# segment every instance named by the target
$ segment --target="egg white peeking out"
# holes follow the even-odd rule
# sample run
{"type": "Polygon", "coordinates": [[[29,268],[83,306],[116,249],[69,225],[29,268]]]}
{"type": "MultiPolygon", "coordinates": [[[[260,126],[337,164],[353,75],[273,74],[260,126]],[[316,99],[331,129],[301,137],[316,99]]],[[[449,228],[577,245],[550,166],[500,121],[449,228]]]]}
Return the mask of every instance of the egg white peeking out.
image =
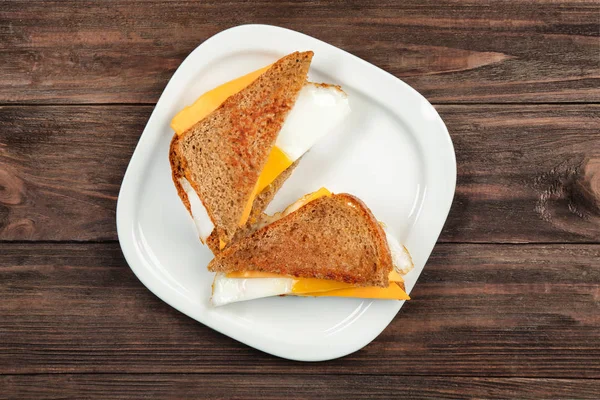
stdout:
{"type": "Polygon", "coordinates": [[[399,241],[393,235],[389,233],[388,229],[384,227],[384,231],[386,235],[387,242],[391,252],[392,260],[395,270],[400,274],[404,275],[411,271],[414,267],[413,261],[411,256],[406,247],[399,243],[399,241]]]}
{"type": "Polygon", "coordinates": [[[198,234],[204,244],[212,232],[214,228],[214,225],[204,205],[194,189],[186,178],[180,178],[179,181],[188,198],[190,204],[191,212],[198,234]]]}
{"type": "Polygon", "coordinates": [[[300,91],[293,107],[288,114],[274,145],[282,150],[292,162],[298,159],[318,141],[340,124],[343,119],[350,113],[350,108],[347,94],[337,86],[324,84],[307,82],[300,91]]]}
{"type": "Polygon", "coordinates": [[[290,278],[227,278],[225,273],[217,273],[214,280],[211,301],[214,306],[219,306],[235,302],[244,301],[292,293],[294,283],[294,279],[290,278]]]}

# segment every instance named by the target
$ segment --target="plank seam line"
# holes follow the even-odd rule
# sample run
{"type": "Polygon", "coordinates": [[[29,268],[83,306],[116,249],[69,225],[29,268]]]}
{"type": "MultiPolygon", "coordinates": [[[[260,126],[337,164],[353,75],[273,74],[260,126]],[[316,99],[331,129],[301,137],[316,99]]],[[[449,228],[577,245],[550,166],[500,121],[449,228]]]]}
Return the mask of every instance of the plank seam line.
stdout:
{"type": "Polygon", "coordinates": [[[519,379],[542,380],[575,380],[600,381],[600,377],[574,377],[570,376],[560,377],[532,376],[491,375],[451,375],[429,374],[396,375],[394,374],[363,374],[333,373],[322,374],[314,373],[268,373],[238,372],[233,374],[229,372],[125,372],[118,373],[112,372],[45,372],[43,373],[0,373],[0,376],[40,376],[63,375],[85,375],[89,376],[96,375],[106,375],[121,376],[125,375],[144,376],[161,375],[184,376],[198,376],[202,375],[213,376],[280,376],[287,375],[308,377],[309,376],[327,376],[366,377],[398,377],[402,378],[421,377],[451,378],[482,379],[519,379]]]}
{"type": "MultiPolygon", "coordinates": [[[[600,245],[600,242],[591,241],[589,242],[509,242],[477,242],[455,241],[441,241],[436,243],[436,245],[478,245],[482,246],[486,245],[493,246],[557,246],[563,245],[582,246],[595,246],[600,245]]],[[[71,244],[79,245],[92,244],[116,244],[120,242],[116,239],[100,240],[4,240],[0,239],[0,244],[11,245],[27,245],[46,244],[50,245],[71,244]]]]}
{"type": "MultiPolygon", "coordinates": [[[[600,101],[576,102],[451,102],[435,101],[430,103],[435,106],[439,105],[442,106],[487,106],[485,105],[506,106],[530,105],[547,106],[576,105],[578,106],[591,105],[600,105],[600,101]]],[[[156,102],[132,103],[120,103],[116,102],[112,103],[9,103],[0,103],[0,107],[96,107],[123,106],[144,107],[155,106],[156,102]]]]}
{"type": "Polygon", "coordinates": [[[499,242],[483,241],[477,242],[455,241],[440,241],[435,243],[438,245],[442,244],[473,245],[489,245],[512,246],[519,246],[526,245],[535,246],[564,245],[596,245],[600,244],[600,242],[596,241],[584,241],[562,242],[534,241],[536,242],[499,242]]]}

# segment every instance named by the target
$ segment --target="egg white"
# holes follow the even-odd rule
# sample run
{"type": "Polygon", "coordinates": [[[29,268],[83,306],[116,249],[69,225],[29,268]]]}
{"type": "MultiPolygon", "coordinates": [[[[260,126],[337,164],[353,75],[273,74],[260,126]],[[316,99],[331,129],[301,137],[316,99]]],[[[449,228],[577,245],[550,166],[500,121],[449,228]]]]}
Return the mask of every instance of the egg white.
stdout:
{"type": "Polygon", "coordinates": [[[384,227],[384,230],[392,258],[392,262],[396,271],[400,274],[404,275],[411,271],[414,267],[413,261],[411,256],[407,249],[384,227]]]}
{"type": "Polygon", "coordinates": [[[350,108],[347,94],[337,86],[307,82],[301,89],[294,105],[288,114],[276,141],[275,145],[286,154],[292,162],[297,160],[319,140],[339,125],[350,112],[350,108]]]}
{"type": "Polygon", "coordinates": [[[211,301],[214,306],[221,306],[230,303],[287,294],[291,294],[295,280],[291,278],[227,278],[225,273],[217,273],[214,280],[212,289],[213,289],[211,301]]]}
{"type": "Polygon", "coordinates": [[[215,227],[204,205],[196,192],[186,178],[180,178],[179,181],[188,198],[190,205],[192,217],[199,236],[203,243],[204,243],[215,227]]]}

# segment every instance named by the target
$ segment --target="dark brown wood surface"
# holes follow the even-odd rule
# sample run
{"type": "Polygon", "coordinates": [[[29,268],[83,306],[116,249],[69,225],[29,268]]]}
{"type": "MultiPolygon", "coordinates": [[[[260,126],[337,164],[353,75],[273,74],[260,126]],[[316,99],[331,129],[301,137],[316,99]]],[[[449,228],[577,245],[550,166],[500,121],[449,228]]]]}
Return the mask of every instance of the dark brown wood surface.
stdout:
{"type": "MultiPolygon", "coordinates": [[[[449,128],[455,147],[458,171],[457,188],[453,207],[441,237],[441,242],[492,242],[497,243],[534,242],[600,242],[600,139],[600,105],[494,105],[441,105],[436,107],[449,128]]],[[[0,240],[116,240],[115,211],[120,183],[138,138],[152,110],[150,106],[0,106],[0,148],[0,184],[5,188],[0,194],[0,240]]]]}
{"type": "Polygon", "coordinates": [[[0,298],[11,300],[0,305],[3,324],[0,348],[0,374],[101,373],[203,373],[367,375],[570,378],[600,378],[600,320],[600,270],[596,261],[600,258],[600,245],[516,245],[438,244],[408,302],[387,329],[372,343],[362,350],[337,361],[309,364],[281,360],[238,343],[175,311],[148,291],[126,266],[118,244],[13,243],[5,245],[0,261],[4,267],[0,273],[0,298]]]}
{"type": "Polygon", "coordinates": [[[288,27],[316,37],[357,55],[402,78],[434,102],[581,102],[600,101],[600,73],[598,65],[598,3],[594,0],[537,1],[523,0],[443,1],[436,0],[295,2],[211,1],[58,1],[4,0],[0,12],[0,47],[3,55],[0,59],[0,98],[7,102],[26,103],[154,103],[172,74],[187,54],[206,39],[224,29],[241,24],[264,23],[288,27]]]}
{"type": "Polygon", "coordinates": [[[600,4],[596,1],[415,1],[343,2],[35,1],[0,1],[0,332],[0,399],[93,398],[382,398],[600,398],[600,4]],[[390,326],[369,346],[340,360],[309,364],[281,360],[248,347],[215,332],[172,309],[147,290],[129,270],[118,245],[115,227],[115,208],[122,176],[156,99],[183,58],[204,40],[223,29],[243,23],[269,23],[299,30],[351,52],[398,76],[424,94],[435,106],[448,126],[456,151],[458,176],[455,200],[442,235],[412,295],[390,326]]]}
{"type": "Polygon", "coordinates": [[[119,375],[115,374],[86,374],[49,376],[45,375],[27,376],[0,376],[0,385],[5,388],[6,393],[15,393],[39,400],[62,398],[83,398],[105,399],[154,398],[180,399],[184,400],[200,398],[211,399],[251,399],[314,398],[315,393],[319,394],[319,399],[332,399],[343,400],[361,398],[378,399],[409,398],[428,398],[464,399],[467,392],[477,398],[556,398],[560,396],[571,399],[580,398],[596,398],[598,392],[596,383],[592,380],[505,378],[420,377],[406,377],[381,375],[352,377],[336,375],[332,376],[310,375],[280,375],[274,376],[233,374],[224,375],[168,374],[119,375]]]}

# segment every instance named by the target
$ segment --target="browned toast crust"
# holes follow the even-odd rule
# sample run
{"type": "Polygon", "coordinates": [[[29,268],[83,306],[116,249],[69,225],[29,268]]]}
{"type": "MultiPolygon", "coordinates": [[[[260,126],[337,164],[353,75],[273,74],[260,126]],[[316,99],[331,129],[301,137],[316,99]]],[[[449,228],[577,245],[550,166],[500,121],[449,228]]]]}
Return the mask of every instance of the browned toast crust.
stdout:
{"type": "Polygon", "coordinates": [[[388,277],[393,268],[392,260],[385,233],[372,213],[360,199],[348,194],[337,194],[316,199],[277,221],[258,230],[251,235],[233,243],[214,258],[208,266],[208,270],[217,272],[258,271],[307,278],[327,279],[349,283],[359,286],[372,286],[387,287],[389,283],[388,277]]]}
{"type": "Polygon", "coordinates": [[[180,183],[179,179],[185,176],[184,173],[184,166],[182,165],[184,161],[178,154],[178,135],[174,134],[170,144],[169,155],[169,160],[171,165],[172,177],[174,183],[178,194],[191,216],[191,208],[190,203],[188,197],[186,193],[183,189],[180,183]]]}

